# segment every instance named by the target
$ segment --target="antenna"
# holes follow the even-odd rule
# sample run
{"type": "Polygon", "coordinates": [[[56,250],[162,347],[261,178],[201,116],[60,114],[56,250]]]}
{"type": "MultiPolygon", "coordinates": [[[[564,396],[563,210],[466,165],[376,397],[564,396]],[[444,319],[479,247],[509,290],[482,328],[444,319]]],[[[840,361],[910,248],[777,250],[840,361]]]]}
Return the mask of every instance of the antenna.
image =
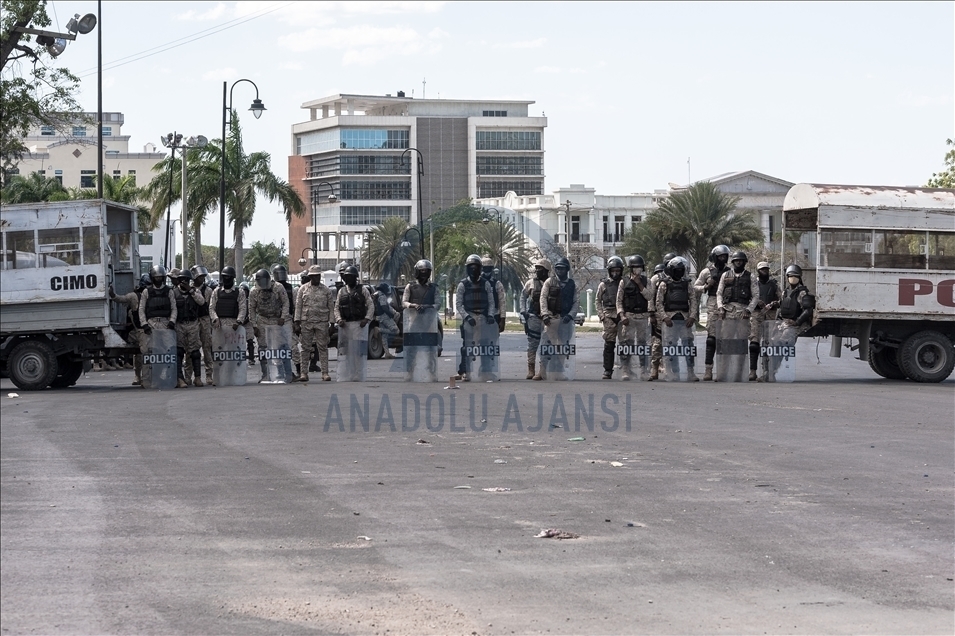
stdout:
{"type": "Polygon", "coordinates": [[[426,97],[426,78],[423,78],[422,83],[423,86],[422,91],[422,98],[425,99],[426,97]]]}

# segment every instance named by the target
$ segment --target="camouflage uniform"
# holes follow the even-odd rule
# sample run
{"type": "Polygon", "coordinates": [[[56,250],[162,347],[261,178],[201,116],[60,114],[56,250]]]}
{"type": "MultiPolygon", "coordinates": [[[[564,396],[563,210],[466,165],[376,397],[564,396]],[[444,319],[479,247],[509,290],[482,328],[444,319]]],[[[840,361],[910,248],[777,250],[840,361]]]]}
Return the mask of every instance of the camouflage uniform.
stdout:
{"type": "MultiPolygon", "coordinates": [[[[644,285],[643,290],[638,290],[640,295],[647,301],[647,312],[638,312],[628,311],[626,298],[628,287],[632,284],[637,287],[632,275],[622,280],[618,288],[616,298],[616,310],[618,316],[626,317],[631,324],[641,321],[646,321],[649,331],[649,324],[655,305],[654,291],[648,280],[641,274],[642,281],[644,285]]],[[[633,330],[621,325],[621,344],[631,345],[635,344],[633,330]]],[[[628,381],[631,361],[629,358],[624,368],[623,379],[628,381]]],[[[646,380],[648,372],[647,368],[641,368],[641,379],[646,380]]],[[[640,364],[646,364],[644,359],[640,364]]]]}
{"type": "MultiPolygon", "coordinates": [[[[249,292],[249,317],[259,348],[260,353],[268,347],[263,347],[264,334],[259,330],[267,325],[283,325],[289,317],[289,299],[285,288],[281,284],[270,280],[268,289],[263,289],[256,285],[249,292]]],[[[269,379],[268,362],[263,358],[260,362],[262,378],[259,382],[269,379]]],[[[283,364],[285,372],[288,376],[292,375],[291,360],[286,359],[283,364]]],[[[289,376],[287,380],[291,380],[289,376]]]]}
{"type": "Polygon", "coordinates": [[[200,309],[199,326],[199,330],[202,354],[205,370],[206,378],[206,383],[212,384],[214,363],[212,357],[211,318],[207,310],[211,307],[211,297],[214,290],[204,282],[199,288],[202,292],[205,299],[205,309],[200,309]]]}
{"type": "Polygon", "coordinates": [[[656,298],[658,289],[660,284],[665,277],[663,273],[657,273],[650,278],[649,285],[653,297],[650,317],[652,338],[651,357],[651,379],[657,379],[661,367],[662,359],[662,338],[661,325],[657,318],[656,307],[656,298]]]}
{"type": "Polygon", "coordinates": [[[310,357],[313,346],[317,345],[320,368],[324,379],[329,376],[328,350],[329,334],[329,326],[334,310],[334,301],[332,291],[320,281],[318,285],[310,283],[301,285],[298,289],[295,302],[295,313],[294,320],[301,328],[300,341],[303,353],[303,363],[300,369],[300,378],[303,382],[308,380],[308,368],[306,360],[310,357]]]}
{"type": "Polygon", "coordinates": [[[602,337],[604,341],[603,364],[605,378],[609,378],[612,373],[614,366],[615,348],[618,341],[623,335],[623,329],[620,322],[620,315],[617,305],[617,293],[624,279],[614,280],[608,277],[599,283],[595,296],[598,318],[602,322],[603,328],[602,337]]]}
{"type": "MultiPolygon", "coordinates": [[[[131,319],[135,313],[137,320],[133,320],[133,327],[129,332],[129,343],[140,348],[141,351],[148,346],[148,341],[144,344],[144,340],[146,336],[145,332],[136,326],[139,317],[138,313],[139,305],[139,295],[134,292],[130,292],[122,295],[115,295],[110,299],[115,302],[129,306],[128,312],[131,319]]],[[[134,385],[140,385],[141,381],[142,359],[141,354],[133,355],[134,385]]]]}
{"type": "Polygon", "coordinates": [[[390,351],[391,342],[399,333],[399,329],[394,318],[398,315],[391,303],[391,295],[378,290],[373,299],[376,305],[376,313],[378,317],[379,329],[382,335],[386,358],[392,358],[393,356],[390,351]]]}
{"type": "Polygon", "coordinates": [[[535,374],[536,356],[540,343],[543,326],[541,315],[541,293],[544,281],[542,281],[535,276],[526,282],[521,292],[520,303],[521,312],[525,315],[525,331],[528,341],[527,354],[528,374],[531,378],[535,374]]]}
{"type": "MultiPolygon", "coordinates": [[[[172,287],[168,287],[168,297],[171,308],[171,312],[169,317],[156,317],[147,319],[146,312],[146,305],[149,293],[149,288],[145,289],[140,296],[139,309],[140,321],[144,326],[148,324],[151,329],[169,329],[168,323],[176,323],[178,315],[175,295],[172,287]]],[[[143,354],[148,352],[148,344],[143,344],[142,349],[143,354]]]]}
{"type": "MultiPolygon", "coordinates": [[[[721,275],[716,294],[717,311],[721,319],[748,319],[755,310],[759,299],[758,279],[746,270],[738,274],[731,268],[721,275]],[[737,281],[740,277],[740,285],[745,285],[748,289],[749,301],[745,304],[740,301],[731,301],[734,286],[737,281]],[[748,274],[749,284],[744,283],[748,274]]],[[[740,294],[740,290],[734,293],[740,294]]]]}
{"type": "MultiPolygon", "coordinates": [[[[657,321],[662,329],[668,320],[672,321],[675,315],[682,314],[689,327],[693,324],[699,308],[697,294],[694,293],[693,285],[685,277],[682,281],[674,281],[665,275],[660,281],[657,288],[655,302],[655,309],[657,321]],[[670,284],[688,281],[688,311],[667,309],[667,296],[670,284]]],[[[693,364],[688,364],[689,378],[694,381],[699,380],[695,374],[695,368],[693,364]]],[[[694,346],[693,341],[683,344],[694,346]]]]}
{"type": "MultiPolygon", "coordinates": [[[[177,347],[183,351],[187,359],[192,359],[192,353],[201,351],[202,347],[198,311],[194,320],[180,315],[180,319],[176,321],[177,347]]],[[[188,294],[198,307],[205,305],[206,299],[199,288],[191,288],[188,294]]],[[[195,370],[191,364],[186,363],[182,365],[184,379],[188,385],[192,383],[195,370]]],[[[174,288],[177,304],[185,303],[187,295],[178,287],[174,288]]],[[[196,376],[196,381],[202,379],[196,376]]]]}

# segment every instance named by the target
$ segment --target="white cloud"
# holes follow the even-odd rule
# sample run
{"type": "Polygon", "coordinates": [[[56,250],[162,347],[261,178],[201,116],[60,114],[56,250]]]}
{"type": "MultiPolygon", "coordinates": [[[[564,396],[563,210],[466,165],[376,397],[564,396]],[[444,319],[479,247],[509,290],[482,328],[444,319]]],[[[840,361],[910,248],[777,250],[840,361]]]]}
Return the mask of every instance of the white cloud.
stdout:
{"type": "Polygon", "coordinates": [[[449,38],[452,36],[446,31],[445,31],[439,27],[435,27],[427,36],[431,39],[440,39],[449,38]]]}
{"type": "Polygon", "coordinates": [[[202,78],[203,80],[212,81],[222,81],[227,78],[235,77],[239,74],[235,68],[227,67],[220,69],[213,69],[203,73],[202,78]]]}
{"type": "Polygon", "coordinates": [[[222,18],[226,12],[226,5],[222,3],[218,3],[215,7],[201,13],[191,10],[175,16],[175,19],[181,21],[203,21],[216,20],[222,18]]]}
{"type": "Polygon", "coordinates": [[[434,53],[440,50],[440,45],[425,46],[424,38],[415,30],[407,27],[380,27],[368,25],[360,25],[346,28],[320,29],[313,28],[300,32],[281,36],[278,41],[280,47],[299,53],[329,48],[344,51],[342,60],[344,64],[370,64],[393,55],[408,55],[420,52],[434,53]]]}
{"type": "Polygon", "coordinates": [[[542,73],[548,73],[552,74],[561,73],[562,71],[561,67],[549,66],[541,66],[535,68],[533,72],[542,73]]]}
{"type": "Polygon", "coordinates": [[[495,48],[510,48],[519,49],[538,48],[543,46],[548,39],[542,37],[533,40],[529,40],[495,44],[495,48]]]}

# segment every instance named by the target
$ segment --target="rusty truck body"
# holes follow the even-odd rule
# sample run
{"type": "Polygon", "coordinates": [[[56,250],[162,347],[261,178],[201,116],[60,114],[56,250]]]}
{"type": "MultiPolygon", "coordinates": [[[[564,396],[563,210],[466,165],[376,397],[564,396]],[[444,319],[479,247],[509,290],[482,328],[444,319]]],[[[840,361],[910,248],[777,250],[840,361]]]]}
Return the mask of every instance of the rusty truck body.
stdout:
{"type": "Polygon", "coordinates": [[[805,283],[817,299],[812,327],[804,336],[833,336],[830,355],[841,356],[843,338],[856,339],[859,358],[869,363],[873,371],[886,378],[938,383],[950,376],[955,362],[955,190],[899,187],[797,184],[788,191],[783,204],[782,268],[794,263],[803,268],[805,283]]]}

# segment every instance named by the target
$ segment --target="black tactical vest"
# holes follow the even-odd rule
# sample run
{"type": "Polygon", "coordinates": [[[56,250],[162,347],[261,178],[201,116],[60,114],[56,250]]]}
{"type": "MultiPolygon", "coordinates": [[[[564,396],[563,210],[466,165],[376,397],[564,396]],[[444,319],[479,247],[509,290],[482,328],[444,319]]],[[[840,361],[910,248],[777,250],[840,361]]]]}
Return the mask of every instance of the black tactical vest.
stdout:
{"type": "Polygon", "coordinates": [[[193,297],[191,293],[184,293],[178,288],[175,293],[178,315],[177,322],[192,322],[198,319],[199,315],[199,306],[193,297]]]}
{"type": "Polygon", "coordinates": [[[338,291],[339,311],[342,319],[349,321],[358,321],[364,319],[366,314],[366,307],[364,295],[361,286],[357,286],[351,291],[347,286],[338,291]]]}
{"type": "MultiPolygon", "coordinates": [[[[202,305],[198,305],[198,317],[209,317],[210,303],[208,298],[207,302],[202,305]]],[[[205,298],[205,290],[207,289],[207,285],[204,283],[200,286],[199,290],[205,298]]]]}
{"type": "Polygon", "coordinates": [[[779,292],[778,283],[775,279],[769,278],[765,283],[758,280],[758,287],[760,299],[765,304],[775,301],[779,299],[779,292]]]}
{"type": "Polygon", "coordinates": [[[488,283],[483,277],[479,279],[477,283],[473,283],[469,277],[464,279],[464,307],[466,312],[475,314],[488,315],[489,301],[486,286],[488,283]]]}
{"type": "Polygon", "coordinates": [[[409,297],[409,302],[413,304],[426,305],[434,305],[436,296],[436,285],[430,283],[423,285],[417,282],[411,283],[409,297]]]}
{"type": "Polygon", "coordinates": [[[575,288],[575,284],[574,280],[569,278],[563,284],[556,278],[551,281],[547,300],[548,311],[552,314],[563,315],[567,315],[570,311],[574,296],[575,288]]]}
{"type": "Polygon", "coordinates": [[[664,299],[664,310],[667,312],[689,312],[689,281],[685,279],[680,281],[674,281],[670,280],[666,281],[667,287],[664,299]]]}
{"type": "Polygon", "coordinates": [[[543,285],[543,281],[536,278],[534,278],[531,294],[531,304],[530,313],[536,316],[541,316],[541,306],[540,299],[543,285]]]}
{"type": "Polygon", "coordinates": [[[145,311],[146,319],[157,318],[170,318],[172,309],[168,296],[170,288],[165,285],[158,289],[153,286],[149,287],[145,311]]]}
{"type": "Polygon", "coordinates": [[[711,279],[710,285],[706,286],[705,290],[709,296],[714,297],[718,289],[719,282],[722,274],[730,268],[726,266],[719,270],[715,265],[709,267],[711,279]]]}
{"type": "Polygon", "coordinates": [[[782,300],[780,305],[779,316],[784,319],[788,319],[793,320],[799,317],[802,312],[802,308],[798,299],[800,292],[808,290],[804,285],[800,284],[789,292],[782,300]]]}
{"type": "Polygon", "coordinates": [[[600,300],[604,308],[616,310],[616,297],[621,280],[616,280],[609,278],[603,281],[604,285],[603,294],[600,300]]]}
{"type": "MultiPolygon", "coordinates": [[[[649,305],[648,301],[641,293],[636,284],[632,279],[627,279],[624,290],[623,307],[625,312],[634,313],[646,313],[649,309],[649,305]]],[[[648,282],[645,276],[641,275],[641,281],[646,288],[648,282]]]]}
{"type": "Polygon", "coordinates": [[[136,329],[142,329],[142,325],[139,314],[138,307],[135,311],[130,307],[129,313],[131,320],[133,324],[136,329]]]}
{"type": "Polygon", "coordinates": [[[727,277],[724,283],[723,298],[724,304],[733,303],[748,305],[752,299],[751,280],[751,275],[749,271],[745,270],[738,274],[734,271],[730,273],[732,278],[727,277]]]}
{"type": "Polygon", "coordinates": [[[230,318],[234,319],[238,317],[239,313],[239,307],[238,300],[239,296],[238,289],[234,288],[228,290],[221,288],[216,291],[216,312],[219,318],[230,318]]]}
{"type": "Polygon", "coordinates": [[[281,284],[285,289],[288,298],[289,314],[293,316],[295,315],[294,299],[295,295],[291,284],[287,282],[281,282],[281,284]]]}

